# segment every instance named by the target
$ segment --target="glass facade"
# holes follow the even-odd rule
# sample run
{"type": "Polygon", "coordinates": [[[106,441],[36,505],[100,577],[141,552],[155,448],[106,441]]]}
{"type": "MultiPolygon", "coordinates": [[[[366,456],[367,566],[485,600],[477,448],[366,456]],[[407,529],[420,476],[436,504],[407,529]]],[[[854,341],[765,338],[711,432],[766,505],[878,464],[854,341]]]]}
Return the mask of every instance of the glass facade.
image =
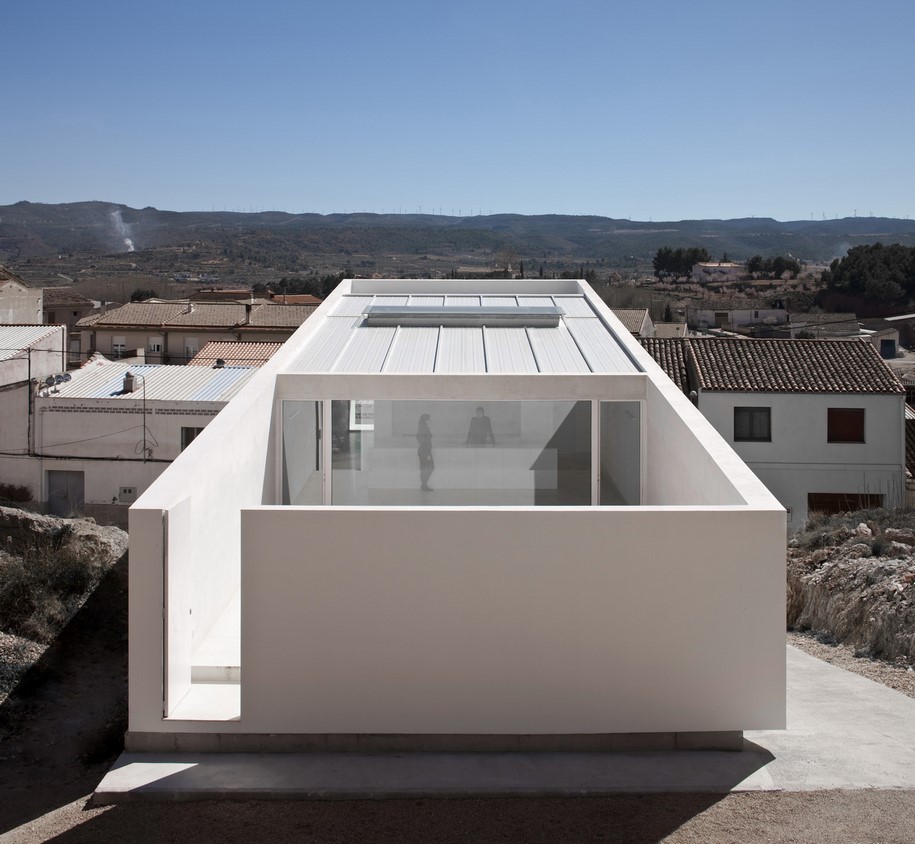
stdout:
{"type": "Polygon", "coordinates": [[[592,401],[446,401],[358,399],[330,402],[330,498],[325,502],[321,451],[322,403],[317,401],[283,401],[282,503],[286,504],[380,506],[541,506],[639,505],[641,481],[640,402],[599,402],[599,431],[592,431],[592,401]]]}

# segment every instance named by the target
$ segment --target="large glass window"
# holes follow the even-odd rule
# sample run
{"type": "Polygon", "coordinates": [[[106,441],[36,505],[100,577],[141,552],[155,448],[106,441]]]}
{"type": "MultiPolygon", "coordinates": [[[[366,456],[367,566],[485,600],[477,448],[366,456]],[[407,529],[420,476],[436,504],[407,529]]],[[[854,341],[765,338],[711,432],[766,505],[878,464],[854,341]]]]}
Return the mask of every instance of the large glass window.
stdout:
{"type": "Polygon", "coordinates": [[[636,505],[641,504],[641,454],[640,403],[636,402],[600,402],[600,504],[605,506],[636,505]]]}
{"type": "Polygon", "coordinates": [[[546,505],[587,505],[591,503],[591,427],[590,402],[554,401],[358,401],[333,402],[332,504],[339,505],[469,506],[546,505]]]}
{"type": "Polygon", "coordinates": [[[283,429],[282,504],[323,505],[323,485],[321,451],[321,401],[284,401],[282,405],[283,429]]]}

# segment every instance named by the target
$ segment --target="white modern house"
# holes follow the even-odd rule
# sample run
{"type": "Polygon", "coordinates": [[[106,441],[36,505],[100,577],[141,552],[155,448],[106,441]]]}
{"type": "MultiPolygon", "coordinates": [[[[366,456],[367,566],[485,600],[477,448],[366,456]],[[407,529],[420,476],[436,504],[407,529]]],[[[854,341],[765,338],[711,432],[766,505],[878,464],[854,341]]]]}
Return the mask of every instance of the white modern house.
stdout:
{"type": "Polygon", "coordinates": [[[783,508],[583,281],[345,280],[131,508],[129,750],[329,750],[740,747],[742,730],[785,726],[784,576],[785,516],[783,508]]]}
{"type": "Polygon", "coordinates": [[[789,531],[801,528],[811,511],[835,512],[872,507],[902,507],[905,502],[905,473],[904,388],[868,339],[816,340],[695,338],[679,340],[653,338],[642,343],[685,392],[695,394],[698,408],[787,509],[789,531]]]}

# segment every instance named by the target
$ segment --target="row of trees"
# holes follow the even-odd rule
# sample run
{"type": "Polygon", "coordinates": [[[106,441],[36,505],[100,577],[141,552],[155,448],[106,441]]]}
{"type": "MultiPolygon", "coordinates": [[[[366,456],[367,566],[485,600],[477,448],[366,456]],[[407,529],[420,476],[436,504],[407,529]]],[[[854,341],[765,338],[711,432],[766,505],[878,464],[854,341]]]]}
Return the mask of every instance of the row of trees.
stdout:
{"type": "Polygon", "coordinates": [[[828,289],[862,297],[865,301],[884,302],[898,302],[915,297],[915,247],[908,247],[898,244],[885,245],[879,243],[857,246],[849,250],[844,258],[834,260],[821,277],[828,289]]]}
{"type": "Polygon", "coordinates": [[[686,278],[690,276],[692,268],[696,263],[710,261],[709,252],[703,248],[690,247],[673,249],[669,247],[663,247],[658,250],[653,260],[654,275],[659,278],[666,276],[682,277],[686,278]]]}
{"type": "MultiPolygon", "coordinates": [[[[273,285],[273,292],[292,295],[301,294],[309,294],[321,299],[326,298],[344,278],[353,276],[351,270],[337,273],[320,276],[315,274],[305,277],[282,277],[277,285],[273,285]]],[[[256,283],[253,288],[255,294],[263,294],[267,292],[267,285],[263,283],[256,283]]]]}
{"type": "Polygon", "coordinates": [[[748,260],[746,267],[748,273],[757,278],[781,279],[787,271],[792,279],[797,278],[801,270],[801,265],[798,260],[790,257],[777,256],[773,258],[764,258],[758,254],[748,260]]]}

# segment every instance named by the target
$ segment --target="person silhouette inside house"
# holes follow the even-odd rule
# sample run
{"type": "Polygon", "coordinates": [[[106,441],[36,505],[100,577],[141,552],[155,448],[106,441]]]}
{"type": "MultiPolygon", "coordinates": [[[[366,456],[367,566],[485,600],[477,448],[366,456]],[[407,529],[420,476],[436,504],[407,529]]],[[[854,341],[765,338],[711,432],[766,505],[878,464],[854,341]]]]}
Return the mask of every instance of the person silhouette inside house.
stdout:
{"type": "Polygon", "coordinates": [[[475,415],[471,418],[466,441],[467,445],[479,446],[486,445],[488,442],[495,446],[495,440],[491,421],[482,406],[478,406],[475,410],[475,415]]]}
{"type": "Polygon", "coordinates": [[[433,491],[428,482],[435,467],[432,452],[432,433],[429,423],[431,419],[431,414],[422,414],[419,419],[416,436],[418,444],[417,454],[419,461],[419,471],[422,491],[433,491]]]}

